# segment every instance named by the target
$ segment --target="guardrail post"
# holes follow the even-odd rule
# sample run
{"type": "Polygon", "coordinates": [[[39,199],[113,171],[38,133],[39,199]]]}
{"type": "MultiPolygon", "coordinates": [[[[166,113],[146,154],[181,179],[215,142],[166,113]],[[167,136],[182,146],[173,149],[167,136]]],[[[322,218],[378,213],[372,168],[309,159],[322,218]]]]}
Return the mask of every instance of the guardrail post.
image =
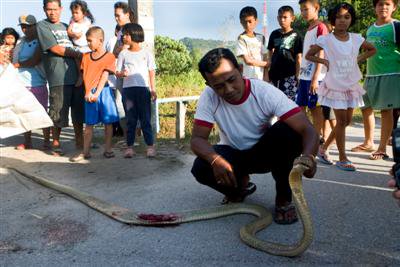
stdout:
{"type": "Polygon", "coordinates": [[[176,104],[176,139],[179,140],[185,138],[185,124],[186,110],[186,106],[184,102],[182,101],[177,101],[176,104]]]}

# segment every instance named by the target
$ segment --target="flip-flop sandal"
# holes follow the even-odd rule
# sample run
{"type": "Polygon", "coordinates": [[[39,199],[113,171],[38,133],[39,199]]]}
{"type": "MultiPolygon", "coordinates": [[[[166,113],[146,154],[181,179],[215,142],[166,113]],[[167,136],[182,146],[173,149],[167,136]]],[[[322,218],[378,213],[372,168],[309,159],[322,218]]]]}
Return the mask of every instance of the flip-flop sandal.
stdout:
{"type": "Polygon", "coordinates": [[[20,144],[16,146],[15,149],[18,150],[32,149],[32,146],[28,146],[24,144],[20,144]]]}
{"type": "Polygon", "coordinates": [[[334,163],[329,159],[327,154],[325,150],[321,149],[319,149],[317,155],[317,157],[318,161],[324,164],[331,165],[334,163]]]}
{"type": "Polygon", "coordinates": [[[294,205],[292,204],[288,204],[290,205],[279,207],[275,207],[274,221],[278,224],[284,224],[282,225],[292,224],[298,221],[298,219],[296,209],[294,205]],[[292,218],[287,218],[290,217],[292,218]]]}
{"type": "Polygon", "coordinates": [[[88,159],[92,158],[91,157],[91,155],[90,154],[86,155],[85,155],[82,153],[70,159],[71,162],[78,162],[88,159]]]}
{"type": "Polygon", "coordinates": [[[376,152],[372,153],[369,157],[370,160],[379,160],[384,159],[384,160],[389,158],[389,155],[385,154],[387,153],[381,152],[376,152]]]}
{"type": "Polygon", "coordinates": [[[337,168],[338,168],[345,171],[356,171],[356,167],[351,163],[353,162],[347,161],[337,161],[335,164],[337,168]]]}
{"type": "Polygon", "coordinates": [[[355,147],[354,147],[350,150],[353,152],[371,152],[375,151],[374,147],[365,147],[365,146],[361,144],[362,145],[359,145],[355,147]]]}
{"type": "Polygon", "coordinates": [[[52,147],[52,154],[55,156],[63,156],[64,154],[63,149],[62,151],[61,147],[52,147]]]}
{"type": "Polygon", "coordinates": [[[111,158],[115,157],[115,155],[113,151],[107,152],[107,151],[103,153],[103,156],[106,158],[111,158]]]}

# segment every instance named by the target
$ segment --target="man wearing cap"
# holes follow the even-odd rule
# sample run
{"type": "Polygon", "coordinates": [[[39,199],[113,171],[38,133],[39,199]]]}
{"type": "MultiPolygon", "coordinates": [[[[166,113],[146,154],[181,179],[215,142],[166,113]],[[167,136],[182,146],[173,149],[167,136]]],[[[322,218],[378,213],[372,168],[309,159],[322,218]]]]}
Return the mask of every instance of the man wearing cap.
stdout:
{"type": "MultiPolygon", "coordinates": [[[[48,104],[48,92],[46,84],[47,83],[41,61],[41,51],[37,37],[36,24],[36,18],[32,15],[23,15],[19,17],[19,25],[24,35],[24,36],[16,46],[14,50],[12,63],[13,62],[14,67],[18,69],[18,78],[22,83],[36,98],[46,111],[47,110],[48,104]]],[[[24,133],[25,141],[15,147],[19,150],[32,148],[31,131],[24,133]]],[[[50,128],[43,129],[44,141],[43,149],[46,149],[50,148],[50,128]]]]}
{"type": "Polygon", "coordinates": [[[81,54],[73,49],[73,45],[67,34],[67,29],[68,25],[60,21],[62,8],[61,4],[61,0],[43,0],[43,8],[47,18],[37,23],[37,29],[38,37],[42,52],[42,56],[47,80],[49,85],[49,115],[55,125],[52,129],[52,134],[53,140],[52,147],[54,155],[62,155],[59,139],[60,138],[61,128],[68,126],[69,119],[68,118],[70,106],[75,135],[76,147],[81,149],[83,145],[84,96],[84,89],[75,87],[78,77],[78,70],[74,58],[80,58],[81,54]]]}

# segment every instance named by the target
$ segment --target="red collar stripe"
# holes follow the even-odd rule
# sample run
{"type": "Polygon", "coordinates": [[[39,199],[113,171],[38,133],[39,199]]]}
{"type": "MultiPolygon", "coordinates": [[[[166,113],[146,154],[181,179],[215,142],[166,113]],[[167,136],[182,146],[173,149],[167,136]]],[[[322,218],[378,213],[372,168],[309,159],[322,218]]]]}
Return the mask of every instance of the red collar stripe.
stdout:
{"type": "Polygon", "coordinates": [[[235,105],[239,105],[244,103],[248,98],[251,92],[251,84],[249,79],[244,79],[245,83],[245,88],[241,99],[236,102],[229,102],[230,104],[235,105]]]}

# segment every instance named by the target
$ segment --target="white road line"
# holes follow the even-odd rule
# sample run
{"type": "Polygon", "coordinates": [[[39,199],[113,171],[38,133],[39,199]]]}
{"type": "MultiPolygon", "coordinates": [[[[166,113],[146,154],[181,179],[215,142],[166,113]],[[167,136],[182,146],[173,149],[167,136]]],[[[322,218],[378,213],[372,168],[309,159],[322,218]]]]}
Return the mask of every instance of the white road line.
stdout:
{"type": "Polygon", "coordinates": [[[314,181],[318,182],[329,183],[341,185],[356,187],[367,189],[370,189],[384,191],[389,191],[389,192],[393,191],[393,189],[381,187],[374,186],[362,185],[348,183],[333,181],[328,180],[314,179],[308,179],[305,181],[314,181]]]}

